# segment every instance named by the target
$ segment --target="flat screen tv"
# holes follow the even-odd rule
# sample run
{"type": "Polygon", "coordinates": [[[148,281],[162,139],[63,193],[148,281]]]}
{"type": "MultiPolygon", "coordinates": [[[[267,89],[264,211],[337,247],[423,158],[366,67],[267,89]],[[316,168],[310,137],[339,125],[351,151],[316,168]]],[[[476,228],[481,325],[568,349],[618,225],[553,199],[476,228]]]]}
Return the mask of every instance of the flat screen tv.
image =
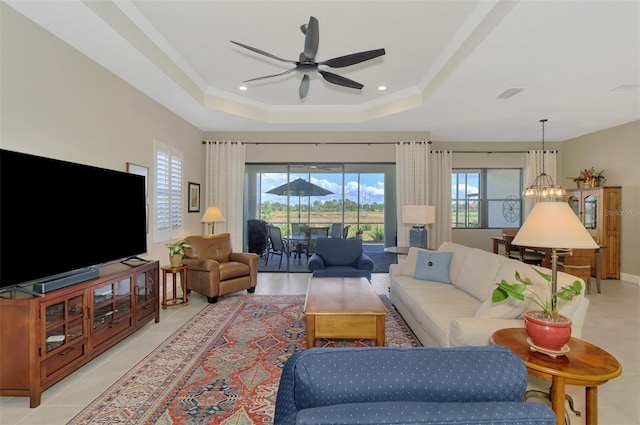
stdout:
{"type": "Polygon", "coordinates": [[[146,253],[146,199],[145,178],[138,175],[0,149],[0,291],[75,273],[81,273],[96,266],[124,259],[146,253]]]}

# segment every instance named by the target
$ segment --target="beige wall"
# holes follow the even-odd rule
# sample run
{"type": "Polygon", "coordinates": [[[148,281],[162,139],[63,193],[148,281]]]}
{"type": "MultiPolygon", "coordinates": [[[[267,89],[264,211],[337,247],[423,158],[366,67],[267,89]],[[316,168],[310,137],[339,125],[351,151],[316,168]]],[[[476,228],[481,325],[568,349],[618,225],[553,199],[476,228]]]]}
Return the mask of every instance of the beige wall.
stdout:
{"type": "MultiPolygon", "coordinates": [[[[633,281],[640,284],[640,120],[571,139],[562,143],[562,168],[564,177],[574,177],[583,169],[593,167],[598,170],[604,169],[606,178],[605,186],[622,186],[621,231],[621,268],[623,280],[633,281]]],[[[571,180],[564,179],[564,184],[566,188],[574,184],[571,180]]]]}
{"type": "MultiPolygon", "coordinates": [[[[0,121],[0,147],[7,149],[117,170],[125,171],[127,161],[145,166],[152,172],[154,139],[183,149],[185,164],[185,187],[187,181],[201,182],[204,174],[199,165],[201,148],[202,132],[64,43],[2,3],[0,7],[1,74],[0,121]]],[[[166,263],[168,253],[163,244],[153,244],[153,237],[148,236],[148,257],[166,263]]],[[[200,214],[185,214],[186,232],[201,233],[200,214]]],[[[96,223],[96,243],[100,242],[100,223],[96,223]]],[[[37,173],[37,170],[25,170],[25,173],[37,173]]],[[[48,226],[47,222],[36,225],[48,226]]]]}

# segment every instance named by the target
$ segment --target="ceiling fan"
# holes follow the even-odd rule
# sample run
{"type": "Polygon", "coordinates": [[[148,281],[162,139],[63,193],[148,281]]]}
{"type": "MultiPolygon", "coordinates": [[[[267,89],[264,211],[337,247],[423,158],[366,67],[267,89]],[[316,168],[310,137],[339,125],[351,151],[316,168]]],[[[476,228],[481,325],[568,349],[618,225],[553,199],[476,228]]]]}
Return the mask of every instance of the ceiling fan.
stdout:
{"type": "Polygon", "coordinates": [[[317,72],[327,81],[334,84],[355,89],[362,89],[363,85],[357,82],[325,70],[319,69],[319,66],[325,65],[332,68],[340,68],[353,65],[381,56],[385,54],[385,49],[378,49],[351,54],[330,59],[324,61],[316,62],[315,57],[318,49],[319,41],[319,28],[318,21],[315,17],[311,16],[308,24],[301,25],[300,29],[305,36],[304,51],[300,53],[298,61],[283,59],[262,50],[231,40],[231,43],[279,61],[295,64],[295,67],[281,73],[254,78],[243,82],[248,82],[275,77],[297,71],[303,75],[299,89],[299,94],[301,99],[305,98],[308,92],[310,79],[309,74],[317,72]]]}

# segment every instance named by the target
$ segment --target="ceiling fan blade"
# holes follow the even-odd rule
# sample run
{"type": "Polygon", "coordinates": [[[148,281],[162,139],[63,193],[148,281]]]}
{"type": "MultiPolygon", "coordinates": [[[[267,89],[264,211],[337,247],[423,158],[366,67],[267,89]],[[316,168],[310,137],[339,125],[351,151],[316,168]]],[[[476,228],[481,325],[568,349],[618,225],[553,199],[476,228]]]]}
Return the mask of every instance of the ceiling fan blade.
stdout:
{"type": "Polygon", "coordinates": [[[319,26],[318,21],[315,17],[311,16],[308,25],[307,23],[304,33],[305,33],[304,56],[310,61],[314,61],[318,50],[319,42],[319,26]]]}
{"type": "Polygon", "coordinates": [[[264,51],[244,44],[230,40],[230,42],[239,46],[260,54],[261,54],[276,60],[289,63],[296,64],[296,62],[292,60],[283,59],[264,51]]]}
{"type": "Polygon", "coordinates": [[[310,79],[309,75],[306,74],[302,77],[299,89],[299,93],[300,99],[304,99],[306,96],[308,92],[309,88],[310,79]]]}
{"type": "Polygon", "coordinates": [[[287,74],[292,72],[296,70],[296,68],[291,68],[293,69],[290,69],[281,73],[270,75],[259,77],[247,80],[242,81],[244,82],[250,82],[265,79],[279,76],[287,74]]]}
{"type": "Polygon", "coordinates": [[[327,71],[319,70],[318,71],[323,77],[327,81],[334,84],[356,89],[362,89],[363,85],[357,82],[327,71]]]}
{"type": "Polygon", "coordinates": [[[359,63],[384,55],[386,53],[384,48],[356,53],[335,58],[326,60],[318,63],[318,65],[326,65],[335,68],[345,67],[353,65],[359,63]]]}

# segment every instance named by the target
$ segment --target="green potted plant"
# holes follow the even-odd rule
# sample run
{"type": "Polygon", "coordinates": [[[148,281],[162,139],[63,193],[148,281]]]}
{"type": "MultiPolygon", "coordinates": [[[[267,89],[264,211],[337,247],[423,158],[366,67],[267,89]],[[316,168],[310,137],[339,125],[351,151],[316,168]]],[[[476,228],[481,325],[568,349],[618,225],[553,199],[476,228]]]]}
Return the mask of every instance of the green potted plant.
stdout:
{"type": "Polygon", "coordinates": [[[529,310],[524,313],[525,327],[530,339],[530,345],[550,351],[560,352],[571,336],[571,319],[558,313],[558,303],[569,301],[582,292],[582,283],[576,279],[571,285],[558,288],[554,293],[552,282],[552,275],[540,271],[532,267],[535,272],[548,282],[549,292],[545,298],[532,290],[533,284],[529,278],[523,277],[516,270],[515,277],[518,283],[510,283],[503,279],[492,293],[492,303],[502,302],[510,297],[522,301],[528,299],[536,304],[541,310],[529,310]]]}
{"type": "Polygon", "coordinates": [[[184,255],[184,248],[188,248],[192,247],[183,240],[178,240],[165,244],[169,249],[170,263],[172,267],[178,267],[181,263],[182,259],[184,255]]]}

